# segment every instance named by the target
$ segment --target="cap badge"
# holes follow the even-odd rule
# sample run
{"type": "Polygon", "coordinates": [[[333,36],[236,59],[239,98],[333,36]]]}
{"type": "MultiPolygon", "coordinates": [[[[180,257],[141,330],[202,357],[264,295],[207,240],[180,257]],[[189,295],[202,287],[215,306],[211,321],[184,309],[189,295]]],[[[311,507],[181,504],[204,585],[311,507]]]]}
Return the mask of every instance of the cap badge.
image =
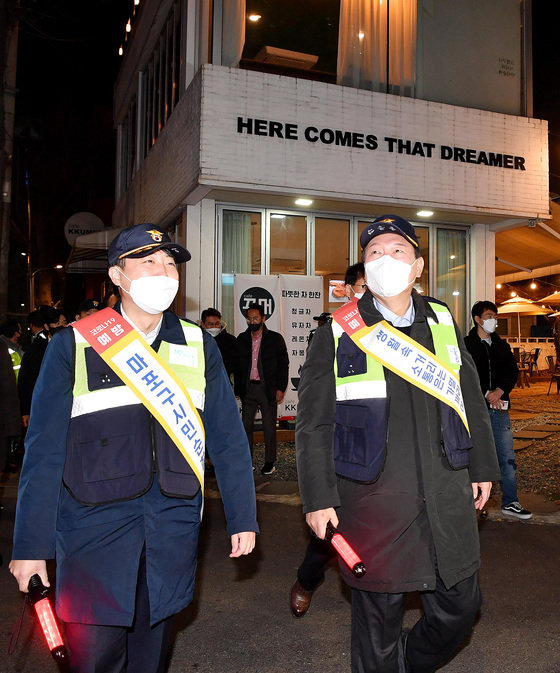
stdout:
{"type": "Polygon", "coordinates": [[[155,230],[149,230],[145,233],[148,233],[155,242],[160,243],[161,243],[163,239],[163,235],[160,231],[153,229],[155,230]]]}

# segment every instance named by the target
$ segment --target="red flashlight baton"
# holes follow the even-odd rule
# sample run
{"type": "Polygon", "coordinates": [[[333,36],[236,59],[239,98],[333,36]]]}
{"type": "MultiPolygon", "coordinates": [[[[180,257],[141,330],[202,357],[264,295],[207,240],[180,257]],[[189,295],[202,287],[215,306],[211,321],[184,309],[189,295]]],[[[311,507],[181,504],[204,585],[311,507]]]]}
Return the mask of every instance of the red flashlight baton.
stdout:
{"type": "Polygon", "coordinates": [[[328,521],[326,529],[325,539],[331,543],[342,559],[351,570],[355,577],[360,578],[366,573],[366,568],[361,559],[340,532],[328,521]]]}
{"type": "Polygon", "coordinates": [[[52,656],[58,663],[68,662],[68,656],[57,622],[51,603],[48,597],[48,588],[44,586],[38,574],[34,574],[29,580],[28,591],[28,600],[35,610],[52,656]]]}

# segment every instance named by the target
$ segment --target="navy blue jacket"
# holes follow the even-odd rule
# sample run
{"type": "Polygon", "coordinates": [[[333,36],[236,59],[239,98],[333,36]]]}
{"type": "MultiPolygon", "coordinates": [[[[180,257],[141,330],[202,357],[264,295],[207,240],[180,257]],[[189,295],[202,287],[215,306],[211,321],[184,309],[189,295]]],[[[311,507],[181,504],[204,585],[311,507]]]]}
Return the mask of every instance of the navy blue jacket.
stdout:
{"type": "MultiPolygon", "coordinates": [[[[86,505],[78,503],[63,485],[62,478],[67,449],[67,435],[72,404],[74,339],[70,327],[53,338],[46,353],[35,389],[20,481],[14,536],[13,559],[50,559],[57,558],[57,610],[63,621],[128,626],[132,623],[138,566],[141,550],[145,544],[152,624],[178,612],[192,601],[202,498],[201,491],[192,498],[165,497],[155,480],[144,494],[133,499],[104,505],[86,505]]],[[[204,413],[206,446],[214,466],[225,510],[228,534],[258,530],[250,453],[237,406],[214,338],[204,334],[206,401],[204,413]]],[[[185,338],[178,319],[173,313],[165,312],[159,337],[167,342],[185,344],[185,338]]]]}

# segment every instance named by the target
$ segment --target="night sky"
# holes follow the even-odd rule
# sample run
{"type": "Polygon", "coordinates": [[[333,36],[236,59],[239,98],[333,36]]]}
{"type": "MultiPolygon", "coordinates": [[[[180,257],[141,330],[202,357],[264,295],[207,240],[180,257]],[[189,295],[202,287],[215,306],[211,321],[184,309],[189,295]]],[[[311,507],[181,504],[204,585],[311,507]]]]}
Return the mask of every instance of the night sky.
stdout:
{"type": "MultiPolygon", "coordinates": [[[[16,110],[16,146],[14,154],[13,196],[16,232],[11,259],[21,266],[21,259],[15,260],[20,250],[26,250],[26,203],[25,172],[29,173],[29,190],[34,236],[32,254],[33,268],[65,262],[70,251],[63,234],[63,225],[68,217],[78,211],[93,211],[110,226],[114,194],[115,134],[112,121],[112,94],[120,62],[118,48],[125,36],[124,26],[132,12],[133,0],[21,0],[16,110]]],[[[560,194],[560,87],[558,83],[560,68],[557,28],[560,23],[560,4],[534,0],[533,5],[534,41],[534,117],[549,119],[551,135],[551,189],[560,194]]]]}

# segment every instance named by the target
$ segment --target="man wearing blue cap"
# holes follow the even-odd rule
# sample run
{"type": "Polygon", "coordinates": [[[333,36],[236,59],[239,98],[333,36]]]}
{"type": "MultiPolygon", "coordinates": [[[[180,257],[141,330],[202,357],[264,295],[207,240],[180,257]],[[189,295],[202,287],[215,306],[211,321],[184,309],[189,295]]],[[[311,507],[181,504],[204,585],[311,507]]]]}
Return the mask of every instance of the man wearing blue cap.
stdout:
{"type": "Polygon", "coordinates": [[[499,474],[492,435],[476,370],[447,306],[412,289],[424,266],[413,225],[397,215],[385,215],[367,225],[360,237],[368,291],[356,302],[342,307],[333,314],[332,324],[317,328],[301,373],[296,429],[297,463],[301,497],[308,525],[323,540],[328,520],[339,529],[365,562],[366,575],[358,579],[341,563],[341,573],[352,592],[352,673],[429,673],[450,657],[469,635],[481,602],[476,573],[480,564],[476,509],[481,511],[499,474]],[[425,611],[409,633],[402,630],[405,596],[409,592],[419,590],[425,611]]]}
{"type": "Polygon", "coordinates": [[[190,253],[153,224],[145,224],[124,228],[109,247],[109,278],[120,288],[121,302],[84,318],[55,336],[44,360],[34,395],[18,498],[11,570],[24,593],[33,574],[38,574],[46,586],[49,582],[44,559],[57,558],[57,613],[65,622],[72,671],[115,673],[159,673],[163,671],[171,618],[192,601],[203,493],[204,446],[205,442],[219,481],[231,542],[231,558],[252,552],[257,530],[254,484],[248,444],[231,387],[214,340],[193,323],[182,320],[168,310],[178,290],[177,264],[190,260],[190,253]]]}

